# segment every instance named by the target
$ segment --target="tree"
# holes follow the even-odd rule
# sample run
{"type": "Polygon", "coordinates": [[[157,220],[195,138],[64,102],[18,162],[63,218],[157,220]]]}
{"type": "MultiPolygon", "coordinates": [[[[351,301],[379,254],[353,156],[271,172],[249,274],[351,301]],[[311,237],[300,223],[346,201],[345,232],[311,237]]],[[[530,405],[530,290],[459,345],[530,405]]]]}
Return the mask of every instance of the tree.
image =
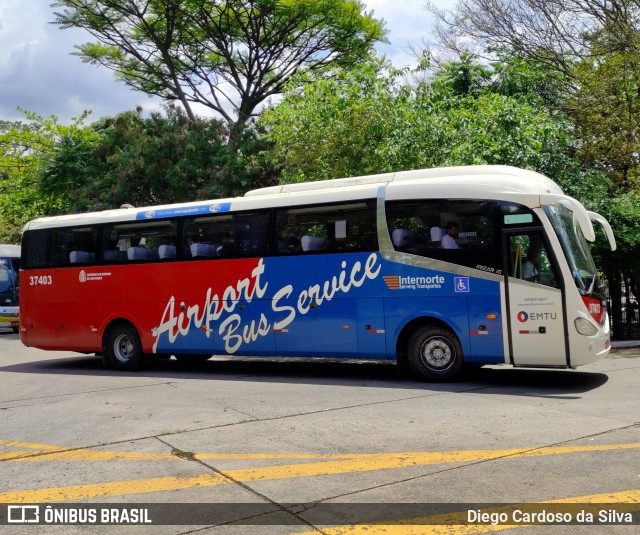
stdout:
{"type": "Polygon", "coordinates": [[[55,13],[56,23],[62,28],[84,28],[98,40],[78,46],[78,55],[85,61],[107,67],[115,72],[117,78],[134,88],[170,101],[179,100],[190,119],[196,119],[191,104],[198,103],[218,113],[232,126],[243,126],[266,99],[281,92],[288,79],[300,70],[316,71],[337,66],[354,65],[371,50],[374,42],[386,39],[383,23],[374,19],[359,0],[59,0],[53,6],[65,9],[55,13]]]}
{"type": "MultiPolygon", "coordinates": [[[[274,152],[284,165],[282,181],[322,179],[439,166],[492,163],[509,164],[540,171],[562,181],[567,181],[578,174],[578,166],[567,154],[570,132],[566,118],[547,109],[542,99],[535,93],[516,93],[516,69],[510,75],[509,94],[501,94],[500,77],[493,76],[499,69],[483,66],[469,57],[442,67],[429,82],[412,87],[402,83],[406,72],[389,70],[383,63],[372,62],[357,70],[337,72],[331,80],[321,77],[312,82],[307,77],[300,85],[291,84],[279,106],[265,114],[264,123],[270,140],[274,142],[274,152]]],[[[536,87],[531,73],[522,87],[536,87]]],[[[500,64],[501,72],[508,71],[506,65],[500,64]]]]}
{"type": "Polygon", "coordinates": [[[590,40],[594,33],[605,30],[611,35],[606,52],[638,49],[640,44],[637,33],[637,24],[640,7],[638,0],[614,0],[610,1],[594,0],[459,0],[452,11],[440,9],[435,2],[426,2],[426,9],[436,16],[438,22],[435,33],[440,45],[459,54],[470,48],[489,53],[499,51],[514,54],[563,73],[566,82],[573,82],[573,63],[587,58],[596,59],[600,54],[592,49],[590,40]]]}
{"type": "MultiPolygon", "coordinates": [[[[581,141],[578,145],[578,153],[585,166],[601,170],[607,174],[620,192],[626,192],[630,190],[640,191],[640,51],[629,50],[622,52],[614,52],[602,55],[598,62],[583,60],[575,66],[575,77],[579,82],[578,87],[567,100],[566,107],[576,126],[576,137],[581,141]]],[[[594,44],[594,50],[599,45],[594,44]]]]}
{"type": "Polygon", "coordinates": [[[372,59],[355,69],[338,69],[329,77],[308,72],[302,73],[289,84],[282,102],[264,114],[260,121],[267,133],[265,137],[274,144],[271,156],[284,166],[280,181],[286,182],[329,179],[391,170],[394,161],[385,161],[385,155],[379,151],[388,142],[390,126],[397,111],[399,103],[408,94],[397,89],[397,78],[394,74],[385,77],[384,72],[387,66],[383,61],[372,59]]]}
{"type": "Polygon", "coordinates": [[[140,109],[100,120],[89,127],[98,140],[87,144],[83,139],[61,139],[52,150],[41,171],[41,187],[44,192],[66,197],[70,211],[79,212],[112,208],[125,204],[144,206],[224,197],[243,194],[247,189],[274,184],[276,172],[260,154],[267,146],[253,129],[245,129],[233,148],[228,143],[228,130],[220,120],[201,118],[189,119],[181,109],[169,106],[165,114],[153,113],[148,117],[143,116],[140,109]]]}
{"type": "Polygon", "coordinates": [[[68,208],[63,195],[41,192],[37,186],[44,159],[62,139],[83,138],[85,143],[90,143],[91,133],[84,131],[83,126],[87,113],[75,119],[67,126],[60,124],[54,115],[46,119],[33,113],[22,110],[28,122],[18,121],[14,122],[0,121],[0,241],[4,243],[19,243],[21,230],[25,223],[33,218],[63,211],[68,208]]]}

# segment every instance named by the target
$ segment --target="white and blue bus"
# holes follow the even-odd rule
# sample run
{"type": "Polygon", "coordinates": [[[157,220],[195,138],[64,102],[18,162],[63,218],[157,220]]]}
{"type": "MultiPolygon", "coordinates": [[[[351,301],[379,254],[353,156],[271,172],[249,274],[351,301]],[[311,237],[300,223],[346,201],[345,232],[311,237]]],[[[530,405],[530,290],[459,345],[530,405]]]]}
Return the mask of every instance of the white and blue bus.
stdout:
{"type": "Polygon", "coordinates": [[[137,369],[148,357],[173,355],[182,360],[202,360],[214,355],[336,357],[387,360],[409,365],[416,374],[431,381],[455,378],[465,365],[504,364],[532,367],[573,368],[603,359],[611,349],[608,320],[598,274],[586,242],[596,240],[592,220],[602,225],[613,249],[616,245],[608,222],[563,193],[552,180],[537,173],[506,166],[473,166],[411,171],[263,188],[237,198],[43,218],[27,223],[23,233],[22,258],[21,337],[26,346],[100,353],[116,369],[137,369]]]}
{"type": "Polygon", "coordinates": [[[17,333],[19,322],[19,277],[20,257],[21,251],[19,245],[10,245],[0,244],[0,328],[9,328],[17,333]]]}

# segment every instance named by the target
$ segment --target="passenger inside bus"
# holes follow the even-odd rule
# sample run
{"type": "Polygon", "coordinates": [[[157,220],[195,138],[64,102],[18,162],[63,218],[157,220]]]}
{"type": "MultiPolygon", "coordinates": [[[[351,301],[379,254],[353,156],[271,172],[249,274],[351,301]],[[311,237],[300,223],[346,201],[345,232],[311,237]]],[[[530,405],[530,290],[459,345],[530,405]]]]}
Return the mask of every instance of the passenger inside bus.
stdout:
{"type": "Polygon", "coordinates": [[[460,245],[458,244],[459,226],[456,222],[451,221],[445,226],[445,230],[446,234],[442,237],[441,244],[443,249],[460,249],[460,245]]]}
{"type": "Polygon", "coordinates": [[[526,259],[522,266],[522,276],[524,280],[532,282],[540,282],[540,246],[534,242],[530,244],[527,252],[526,259]]]}

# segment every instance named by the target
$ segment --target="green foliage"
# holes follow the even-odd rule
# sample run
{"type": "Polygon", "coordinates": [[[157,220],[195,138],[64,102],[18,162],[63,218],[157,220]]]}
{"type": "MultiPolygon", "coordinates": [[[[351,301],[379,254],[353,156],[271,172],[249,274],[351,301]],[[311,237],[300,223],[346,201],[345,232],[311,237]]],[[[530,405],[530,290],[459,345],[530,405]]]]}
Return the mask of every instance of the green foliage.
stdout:
{"type": "Polygon", "coordinates": [[[385,67],[382,62],[370,61],[356,69],[335,71],[332,77],[317,76],[310,72],[303,73],[289,86],[283,102],[263,115],[261,123],[267,131],[267,138],[274,143],[273,157],[284,162],[284,168],[281,180],[285,182],[326,179],[391,170],[395,162],[385,162],[378,149],[384,144],[389,128],[390,115],[394,114],[397,98],[394,78],[378,76],[385,67]]]}
{"type": "Polygon", "coordinates": [[[190,104],[196,102],[217,111],[228,123],[245,124],[255,113],[256,107],[272,95],[280,93],[285,82],[300,69],[322,70],[334,66],[354,65],[372,49],[374,42],[386,39],[383,24],[364,10],[364,4],[357,0],[59,0],[53,6],[63,9],[56,13],[56,23],[62,28],[84,28],[98,40],[77,47],[79,56],[85,61],[104,66],[114,71],[117,78],[137,89],[170,101],[180,101],[191,120],[196,118],[190,104]]]}
{"type": "Polygon", "coordinates": [[[500,86],[493,82],[495,71],[464,58],[462,62],[447,63],[430,81],[413,88],[402,82],[406,72],[393,71],[381,61],[372,61],[355,70],[338,70],[330,80],[307,73],[289,86],[282,103],[264,116],[264,124],[270,140],[274,142],[274,153],[284,163],[282,181],[313,180],[428,167],[480,164],[508,164],[539,171],[566,183],[578,175],[578,165],[566,155],[571,140],[569,123],[563,115],[549,110],[535,92],[515,91],[517,70],[512,72],[508,95],[500,93],[500,86]]]}
{"type": "Polygon", "coordinates": [[[70,125],[61,125],[55,116],[45,118],[21,109],[28,122],[14,122],[0,121],[0,241],[6,243],[19,243],[22,226],[29,220],[36,217],[68,210],[67,193],[61,190],[61,195],[43,192],[38,189],[38,179],[45,161],[56,148],[57,144],[70,140],[81,140],[89,145],[95,138],[92,133],[86,130],[82,126],[88,114],[73,119],[70,125]]]}
{"type": "Polygon", "coordinates": [[[42,172],[41,188],[45,193],[62,195],[66,192],[73,192],[67,197],[70,211],[86,211],[118,207],[123,204],[142,206],[216,198],[242,194],[249,188],[273,184],[275,172],[259,154],[265,145],[253,130],[245,128],[240,131],[233,146],[228,144],[228,131],[220,121],[200,118],[190,119],[178,108],[168,106],[166,116],[156,112],[146,119],[139,112],[127,112],[95,122],[90,129],[98,140],[90,143],[77,139],[61,139],[47,160],[42,172]]]}
{"type": "Polygon", "coordinates": [[[578,153],[585,166],[604,171],[622,191],[635,190],[640,191],[640,133],[637,126],[640,121],[640,53],[635,50],[603,53],[597,59],[587,58],[576,66],[575,73],[580,82],[578,88],[569,100],[570,112],[576,124],[576,136],[579,140],[578,153]]]}

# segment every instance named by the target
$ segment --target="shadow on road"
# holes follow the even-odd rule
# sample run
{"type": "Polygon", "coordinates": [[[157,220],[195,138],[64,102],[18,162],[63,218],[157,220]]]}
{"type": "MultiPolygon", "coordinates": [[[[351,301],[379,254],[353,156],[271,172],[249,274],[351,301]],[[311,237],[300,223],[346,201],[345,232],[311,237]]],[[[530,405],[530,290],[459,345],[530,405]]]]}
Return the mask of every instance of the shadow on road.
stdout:
{"type": "Polygon", "coordinates": [[[395,364],[366,361],[281,358],[239,358],[215,357],[203,363],[187,363],[174,360],[151,360],[143,370],[136,372],[119,372],[103,366],[101,357],[69,353],[65,356],[2,366],[0,360],[0,372],[35,374],[101,376],[105,377],[142,376],[168,380],[205,379],[216,380],[338,385],[346,386],[430,390],[442,392],[456,392],[467,391],[518,395],[523,396],[572,398],[602,386],[609,380],[606,374],[584,371],[562,370],[516,369],[506,366],[492,366],[469,371],[457,380],[449,383],[432,383],[419,381],[412,377],[398,377],[395,364]]]}

